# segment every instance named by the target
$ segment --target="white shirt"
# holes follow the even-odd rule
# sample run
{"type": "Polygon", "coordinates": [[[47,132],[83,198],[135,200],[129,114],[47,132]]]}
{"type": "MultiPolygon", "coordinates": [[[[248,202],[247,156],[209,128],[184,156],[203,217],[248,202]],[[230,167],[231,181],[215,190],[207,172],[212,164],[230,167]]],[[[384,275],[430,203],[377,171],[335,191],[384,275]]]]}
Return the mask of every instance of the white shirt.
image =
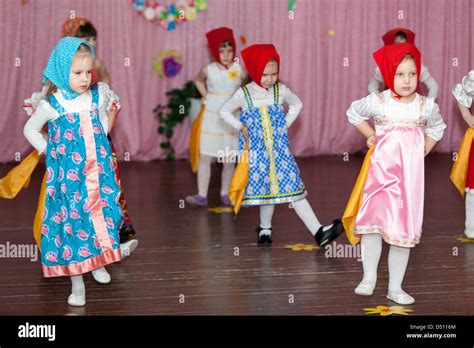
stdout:
{"type": "MultiPolygon", "coordinates": [[[[419,118],[420,108],[420,95],[416,94],[415,99],[409,103],[402,103],[391,97],[391,90],[382,91],[384,98],[384,113],[387,118],[394,120],[411,120],[419,118]]],[[[377,93],[373,93],[359,100],[354,101],[346,112],[349,122],[355,126],[373,117],[383,117],[379,97],[377,93]]],[[[439,106],[434,102],[434,98],[426,97],[425,112],[425,116],[427,123],[424,129],[425,135],[429,136],[437,141],[441,140],[446,126],[440,114],[439,106]]]]}
{"type": "Polygon", "coordinates": [[[463,77],[462,82],[455,85],[452,91],[454,96],[459,103],[465,107],[470,108],[472,104],[472,100],[474,96],[474,70],[471,70],[467,75],[463,77]]]}
{"type": "MultiPolygon", "coordinates": [[[[43,137],[41,133],[42,128],[46,123],[59,117],[58,112],[44,99],[38,99],[38,93],[34,93],[32,98],[25,100],[25,105],[28,104],[28,108],[27,112],[29,112],[30,105],[33,105],[33,111],[30,118],[24,126],[24,134],[27,139],[39,153],[44,153],[47,146],[47,142],[43,137]]],[[[98,82],[99,103],[98,107],[99,113],[99,117],[106,135],[108,132],[108,121],[107,112],[111,109],[113,102],[118,109],[120,107],[118,98],[106,83],[98,82]]],[[[86,110],[91,111],[92,95],[90,91],[82,94],[74,99],[70,100],[65,99],[60,90],[53,94],[61,105],[68,113],[78,113],[86,110]]],[[[45,88],[39,94],[44,96],[45,88]]]]}
{"type": "MultiPolygon", "coordinates": [[[[243,111],[248,109],[248,106],[245,95],[242,89],[238,88],[230,98],[224,103],[219,112],[220,117],[228,124],[234,128],[240,130],[243,124],[231,113],[240,108],[243,111]]],[[[286,123],[287,127],[290,127],[300,113],[303,106],[301,101],[288,87],[281,83],[279,83],[279,97],[278,104],[288,103],[289,107],[286,117],[286,123]]],[[[255,107],[269,106],[274,104],[274,97],[273,88],[268,89],[268,90],[258,85],[254,81],[246,85],[254,106],[255,107]]]]}

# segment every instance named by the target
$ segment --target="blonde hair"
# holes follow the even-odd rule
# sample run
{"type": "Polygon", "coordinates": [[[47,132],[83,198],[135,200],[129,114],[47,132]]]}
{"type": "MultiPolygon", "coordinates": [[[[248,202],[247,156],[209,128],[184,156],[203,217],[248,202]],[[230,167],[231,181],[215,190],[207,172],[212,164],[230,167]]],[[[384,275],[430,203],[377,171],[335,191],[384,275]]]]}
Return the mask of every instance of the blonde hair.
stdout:
{"type": "MultiPolygon", "coordinates": [[[[49,98],[52,95],[57,92],[58,88],[57,87],[52,81],[48,80],[47,80],[44,85],[48,87],[47,92],[46,90],[45,98],[49,98]]],[[[87,44],[80,44],[75,54],[79,54],[82,56],[89,54],[93,55],[92,54],[92,52],[90,48],[87,44]]],[[[89,88],[90,90],[90,85],[89,88]]]]}
{"type": "Polygon", "coordinates": [[[47,91],[45,95],[45,98],[49,98],[52,95],[57,91],[57,87],[51,82],[53,81],[47,80],[44,85],[48,87],[47,91]]]}
{"type": "Polygon", "coordinates": [[[90,47],[86,44],[82,43],[83,44],[80,44],[76,52],[77,55],[78,53],[82,55],[91,54],[92,57],[92,51],[90,47]]]}

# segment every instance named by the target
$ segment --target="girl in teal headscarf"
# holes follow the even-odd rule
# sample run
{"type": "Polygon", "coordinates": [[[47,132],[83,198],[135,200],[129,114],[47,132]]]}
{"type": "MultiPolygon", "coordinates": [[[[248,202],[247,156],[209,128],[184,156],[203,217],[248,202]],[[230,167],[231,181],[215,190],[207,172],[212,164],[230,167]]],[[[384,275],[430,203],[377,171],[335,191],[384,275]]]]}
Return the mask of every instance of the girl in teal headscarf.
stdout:
{"type": "MultiPolygon", "coordinates": [[[[89,43],[79,38],[71,37],[63,37],[58,43],[51,53],[49,60],[43,74],[43,84],[50,80],[50,84],[62,90],[63,96],[67,99],[73,99],[85,92],[75,91],[70,87],[71,68],[73,61],[77,53],[77,58],[90,56],[93,60],[95,57],[94,47],[89,43]]],[[[90,76],[90,71],[86,73],[90,76]]],[[[85,62],[86,65],[89,62],[85,62]]]]}
{"type": "Polygon", "coordinates": [[[33,114],[25,126],[24,133],[26,137],[39,153],[45,153],[46,159],[45,194],[41,196],[44,210],[40,217],[41,232],[40,245],[43,273],[45,277],[70,276],[72,283],[72,292],[68,299],[69,304],[75,306],[85,306],[85,289],[82,274],[92,271],[95,279],[102,283],[110,283],[110,276],[103,266],[119,261],[135,249],[138,242],[134,240],[120,246],[118,233],[123,222],[123,213],[119,203],[120,189],[115,176],[115,168],[107,136],[107,108],[110,103],[111,92],[107,85],[91,84],[91,73],[94,51],[92,46],[79,38],[65,37],[58,42],[51,55],[43,75],[43,80],[49,87],[44,99],[39,102],[33,114]],[[48,135],[46,140],[42,137],[41,128],[48,122],[48,135]]]}

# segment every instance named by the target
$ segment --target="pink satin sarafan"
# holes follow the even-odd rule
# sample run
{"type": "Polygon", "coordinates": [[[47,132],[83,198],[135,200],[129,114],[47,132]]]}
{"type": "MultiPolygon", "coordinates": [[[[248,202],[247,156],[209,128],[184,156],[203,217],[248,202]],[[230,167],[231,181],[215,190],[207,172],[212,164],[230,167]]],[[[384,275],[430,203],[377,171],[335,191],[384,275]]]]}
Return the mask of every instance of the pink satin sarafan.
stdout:
{"type": "Polygon", "coordinates": [[[404,247],[413,247],[420,242],[422,231],[424,196],[424,128],[426,121],[424,117],[425,105],[425,98],[420,96],[420,108],[419,115],[414,115],[412,120],[395,120],[387,118],[384,111],[384,96],[380,94],[382,117],[375,118],[376,144],[370,159],[370,166],[364,187],[361,206],[356,219],[354,233],[359,234],[379,233],[388,244],[404,247]]]}

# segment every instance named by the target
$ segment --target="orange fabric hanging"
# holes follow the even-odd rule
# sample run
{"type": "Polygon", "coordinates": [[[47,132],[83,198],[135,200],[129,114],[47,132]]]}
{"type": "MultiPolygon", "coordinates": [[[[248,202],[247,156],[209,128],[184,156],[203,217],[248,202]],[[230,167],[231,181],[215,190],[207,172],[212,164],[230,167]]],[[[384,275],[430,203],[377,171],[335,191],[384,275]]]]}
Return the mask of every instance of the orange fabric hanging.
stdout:
{"type": "Polygon", "coordinates": [[[471,145],[474,138],[474,131],[472,128],[468,128],[465,133],[458,151],[457,159],[454,163],[450,174],[450,178],[460,193],[463,198],[465,196],[465,192],[468,170],[471,145]]]}
{"type": "Polygon", "coordinates": [[[354,235],[354,230],[356,218],[362,202],[362,197],[363,191],[367,176],[370,165],[370,157],[373,152],[374,146],[372,146],[367,153],[364,159],[359,175],[355,184],[352,192],[343,215],[342,221],[345,229],[347,238],[352,245],[359,243],[361,237],[354,235]]]}
{"type": "Polygon", "coordinates": [[[249,167],[249,145],[247,141],[244,151],[240,157],[232,178],[232,180],[229,189],[229,198],[233,204],[234,208],[235,217],[237,217],[241,207],[245,190],[248,183],[249,167]]]}
{"type": "Polygon", "coordinates": [[[34,150],[19,164],[12,169],[6,176],[0,179],[0,197],[2,198],[11,199],[15,198],[18,193],[24,188],[27,188],[30,182],[31,176],[38,163],[40,159],[40,156],[36,150],[34,150]]]}
{"type": "Polygon", "coordinates": [[[203,117],[205,111],[205,107],[206,106],[202,105],[201,109],[196,119],[194,120],[189,141],[189,157],[191,165],[192,173],[196,173],[198,168],[200,155],[200,143],[201,129],[203,117]]]}
{"type": "Polygon", "coordinates": [[[41,234],[45,207],[46,191],[46,183],[47,173],[45,172],[41,186],[41,189],[39,197],[37,209],[35,215],[33,229],[34,238],[36,241],[38,248],[40,248],[41,234]]]}

